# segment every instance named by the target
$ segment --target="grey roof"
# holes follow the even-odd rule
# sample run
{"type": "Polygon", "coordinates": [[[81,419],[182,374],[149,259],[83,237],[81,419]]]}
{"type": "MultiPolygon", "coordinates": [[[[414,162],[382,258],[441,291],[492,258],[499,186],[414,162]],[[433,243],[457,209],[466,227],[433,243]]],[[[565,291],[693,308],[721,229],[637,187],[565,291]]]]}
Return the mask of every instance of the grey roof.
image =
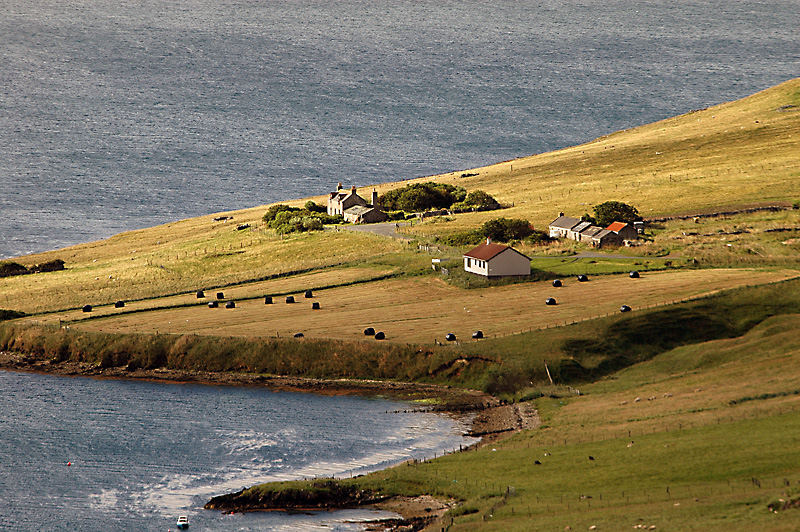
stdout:
{"type": "Polygon", "coordinates": [[[588,222],[582,222],[572,228],[571,230],[575,232],[580,232],[590,227],[592,223],[588,222]]]}
{"type": "Polygon", "coordinates": [[[557,219],[550,223],[550,227],[554,227],[564,229],[571,229],[580,223],[582,221],[578,218],[569,217],[565,216],[559,216],[557,219]]]}
{"type": "Polygon", "coordinates": [[[590,226],[579,232],[583,235],[587,237],[591,237],[595,236],[598,232],[603,231],[603,228],[596,226],[590,225],[590,226]]]}
{"type": "Polygon", "coordinates": [[[372,206],[355,205],[346,209],[344,212],[348,214],[362,215],[374,209],[372,206]]]}
{"type": "Polygon", "coordinates": [[[596,233],[592,238],[592,240],[599,240],[609,235],[613,235],[614,233],[613,232],[606,229],[602,229],[602,230],[596,233]]]}

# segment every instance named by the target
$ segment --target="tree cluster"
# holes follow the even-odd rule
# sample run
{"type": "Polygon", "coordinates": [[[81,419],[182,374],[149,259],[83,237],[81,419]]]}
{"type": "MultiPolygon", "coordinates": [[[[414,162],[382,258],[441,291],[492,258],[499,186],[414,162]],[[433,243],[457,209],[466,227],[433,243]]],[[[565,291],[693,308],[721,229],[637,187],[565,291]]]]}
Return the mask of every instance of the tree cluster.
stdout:
{"type": "Polygon", "coordinates": [[[455,213],[475,211],[480,211],[495,210],[501,207],[497,200],[487,193],[481,190],[475,190],[468,193],[464,201],[451,205],[451,211],[455,213]]]}
{"type": "Polygon", "coordinates": [[[460,246],[477,245],[487,238],[497,242],[526,241],[533,244],[541,244],[551,240],[547,233],[535,230],[526,219],[509,219],[501,217],[489,220],[476,230],[454,233],[440,238],[441,242],[454,246],[460,246]]]}
{"type": "Polygon", "coordinates": [[[309,200],[302,209],[283,204],[272,205],[262,218],[266,225],[280,234],[322,230],[325,224],[343,223],[343,217],[327,215],[326,208],[309,200]]]}
{"type": "Polygon", "coordinates": [[[401,210],[407,212],[416,212],[437,209],[448,208],[455,203],[464,201],[466,197],[466,190],[462,187],[446,184],[427,182],[425,183],[413,183],[400,188],[388,191],[378,198],[378,203],[384,211],[394,211],[401,210]]]}
{"type": "Polygon", "coordinates": [[[602,227],[606,227],[616,221],[633,224],[633,222],[643,220],[636,207],[617,201],[608,201],[597,205],[593,208],[594,214],[593,216],[587,213],[582,216],[581,219],[602,227]]]}

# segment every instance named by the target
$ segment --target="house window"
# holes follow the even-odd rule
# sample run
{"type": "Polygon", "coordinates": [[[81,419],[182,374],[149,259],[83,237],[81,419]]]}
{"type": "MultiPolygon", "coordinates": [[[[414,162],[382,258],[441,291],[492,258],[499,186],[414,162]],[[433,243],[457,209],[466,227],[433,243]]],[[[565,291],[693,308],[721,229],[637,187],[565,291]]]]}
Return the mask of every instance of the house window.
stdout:
{"type": "Polygon", "coordinates": [[[466,260],[467,267],[471,267],[471,260],[472,259],[468,258],[466,260]]]}

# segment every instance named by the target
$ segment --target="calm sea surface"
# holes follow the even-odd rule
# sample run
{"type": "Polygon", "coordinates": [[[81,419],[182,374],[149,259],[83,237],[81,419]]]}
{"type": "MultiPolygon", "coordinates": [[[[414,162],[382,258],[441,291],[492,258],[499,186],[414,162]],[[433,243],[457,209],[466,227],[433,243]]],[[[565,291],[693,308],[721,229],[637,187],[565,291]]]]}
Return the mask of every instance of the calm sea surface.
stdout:
{"type": "Polygon", "coordinates": [[[330,397],[257,389],[67,378],[0,371],[0,530],[120,530],[133,531],[174,530],[176,516],[189,515],[192,530],[353,530],[358,527],[345,522],[373,515],[367,510],[292,516],[279,513],[227,515],[202,509],[202,505],[212,496],[263,481],[331,475],[348,476],[383,467],[410,457],[422,458],[475,441],[459,435],[465,427],[442,415],[390,413],[409,406],[391,401],[350,397],[330,397]]]}
{"type": "Polygon", "coordinates": [[[574,144],[603,134],[750,94],[800,74],[800,7],[797,0],[681,0],[666,2],[643,0],[496,0],[340,1],[164,0],[0,0],[0,258],[106,237],[120,231],[186,217],[327,191],[338,182],[363,184],[466,168],[574,144]]]}

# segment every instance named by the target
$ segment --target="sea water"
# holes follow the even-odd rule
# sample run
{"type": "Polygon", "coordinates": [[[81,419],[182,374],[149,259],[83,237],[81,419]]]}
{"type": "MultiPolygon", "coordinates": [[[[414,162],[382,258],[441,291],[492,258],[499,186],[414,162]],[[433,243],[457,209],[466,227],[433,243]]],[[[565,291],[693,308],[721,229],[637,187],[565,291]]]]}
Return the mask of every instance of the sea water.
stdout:
{"type": "Polygon", "coordinates": [[[137,0],[0,0],[0,258],[60,247],[181,218],[327,192],[339,182],[360,185],[467,168],[583,142],[604,134],[748,95],[800,74],[800,11],[796,0],[681,0],[661,3],[648,0],[419,0],[414,2],[289,0],[137,0]]]}
{"type": "Polygon", "coordinates": [[[329,476],[346,477],[381,468],[411,458],[427,458],[475,441],[462,436],[465,425],[441,414],[404,413],[410,406],[394,401],[345,396],[332,397],[249,388],[73,378],[0,371],[0,530],[80,530],[173,531],[177,515],[189,515],[192,530],[352,530],[361,528],[348,522],[383,516],[366,510],[314,514],[257,513],[229,515],[201,509],[211,497],[265,481],[329,476]]]}

